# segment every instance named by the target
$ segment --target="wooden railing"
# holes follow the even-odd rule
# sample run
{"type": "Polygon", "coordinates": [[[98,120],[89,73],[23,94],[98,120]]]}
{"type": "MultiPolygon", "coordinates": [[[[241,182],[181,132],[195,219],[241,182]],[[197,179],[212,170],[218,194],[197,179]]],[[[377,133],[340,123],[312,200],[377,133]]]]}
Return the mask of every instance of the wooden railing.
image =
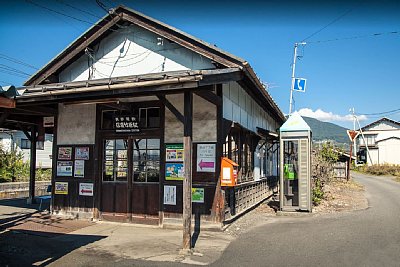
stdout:
{"type": "Polygon", "coordinates": [[[224,188],[225,198],[225,215],[224,217],[225,221],[233,218],[239,215],[249,209],[253,207],[272,195],[274,191],[277,192],[278,181],[278,177],[268,177],[258,181],[246,182],[231,188],[224,188]]]}

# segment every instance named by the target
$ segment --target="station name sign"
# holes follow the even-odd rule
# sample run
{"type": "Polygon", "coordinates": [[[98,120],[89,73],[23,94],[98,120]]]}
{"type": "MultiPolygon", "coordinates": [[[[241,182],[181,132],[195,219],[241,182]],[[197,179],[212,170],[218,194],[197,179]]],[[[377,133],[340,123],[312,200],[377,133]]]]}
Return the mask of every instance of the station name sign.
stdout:
{"type": "Polygon", "coordinates": [[[136,117],[132,115],[117,115],[113,117],[114,123],[115,132],[118,133],[126,133],[139,132],[140,130],[138,121],[136,117]]]}

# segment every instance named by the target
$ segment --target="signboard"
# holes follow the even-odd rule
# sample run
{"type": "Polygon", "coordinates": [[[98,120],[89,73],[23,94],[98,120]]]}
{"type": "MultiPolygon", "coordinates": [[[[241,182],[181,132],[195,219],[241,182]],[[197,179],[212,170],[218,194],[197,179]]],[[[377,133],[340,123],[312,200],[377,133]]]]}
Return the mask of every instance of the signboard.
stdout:
{"type": "Polygon", "coordinates": [[[75,150],[75,159],[78,160],[89,160],[89,147],[76,147],[75,150]]]}
{"type": "Polygon", "coordinates": [[[72,176],[73,162],[71,161],[57,161],[57,176],[72,176]]]}
{"type": "Polygon", "coordinates": [[[58,152],[58,159],[61,160],[71,160],[72,158],[72,147],[59,147],[58,152]]]}
{"type": "Polygon", "coordinates": [[[170,161],[177,162],[175,161],[182,162],[183,162],[184,158],[184,153],[183,144],[179,143],[181,144],[166,144],[166,161],[170,161]]]}
{"type": "Polygon", "coordinates": [[[85,161],[83,160],[75,160],[74,165],[74,177],[84,177],[84,169],[85,161]]]}
{"type": "Polygon", "coordinates": [[[357,131],[351,130],[347,130],[347,135],[349,136],[350,140],[350,141],[354,141],[355,137],[356,139],[357,137],[359,134],[359,132],[357,131]]]}
{"type": "Polygon", "coordinates": [[[115,132],[120,133],[127,133],[138,132],[140,131],[138,121],[136,117],[132,115],[117,115],[113,117],[114,122],[115,132]]]}
{"type": "Polygon", "coordinates": [[[195,203],[204,203],[204,188],[192,188],[192,202],[195,203]]]}
{"type": "Polygon", "coordinates": [[[197,172],[215,172],[216,154],[216,144],[197,144],[197,165],[196,163],[197,168],[197,172]]]}
{"type": "Polygon", "coordinates": [[[166,172],[165,179],[168,180],[183,180],[184,178],[184,164],[182,163],[166,163],[166,172]]]}
{"type": "Polygon", "coordinates": [[[94,183],[79,183],[79,195],[84,196],[93,196],[94,183]]]}
{"type": "Polygon", "coordinates": [[[306,84],[306,79],[302,78],[294,78],[294,85],[293,90],[301,92],[305,92],[306,84]]]}
{"type": "Polygon", "coordinates": [[[43,117],[43,127],[47,128],[48,127],[54,127],[54,117],[43,117]]]}
{"type": "Polygon", "coordinates": [[[55,189],[54,193],[56,194],[67,195],[68,193],[68,182],[55,182],[55,189]]]}
{"type": "Polygon", "coordinates": [[[166,185],[164,187],[164,202],[162,202],[166,205],[176,205],[176,186],[172,186],[166,185]]]}

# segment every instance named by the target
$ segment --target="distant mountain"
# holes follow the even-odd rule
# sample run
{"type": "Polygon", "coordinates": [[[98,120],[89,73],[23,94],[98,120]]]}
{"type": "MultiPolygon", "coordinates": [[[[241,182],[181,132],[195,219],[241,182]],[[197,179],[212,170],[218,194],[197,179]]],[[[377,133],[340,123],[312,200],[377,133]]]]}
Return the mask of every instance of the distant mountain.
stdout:
{"type": "Polygon", "coordinates": [[[320,121],[316,119],[302,116],[304,120],[305,120],[312,130],[312,132],[313,140],[317,141],[326,140],[333,140],[340,144],[345,143],[349,143],[349,139],[346,132],[347,129],[345,128],[332,123],[320,121]]]}

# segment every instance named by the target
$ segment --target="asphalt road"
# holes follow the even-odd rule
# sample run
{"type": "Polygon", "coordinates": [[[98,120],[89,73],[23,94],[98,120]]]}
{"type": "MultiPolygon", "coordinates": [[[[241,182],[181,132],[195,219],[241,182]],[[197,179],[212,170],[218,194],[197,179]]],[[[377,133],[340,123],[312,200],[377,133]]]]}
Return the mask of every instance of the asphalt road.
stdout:
{"type": "Polygon", "coordinates": [[[218,261],[214,262],[213,266],[358,266],[400,266],[400,183],[394,182],[390,178],[374,177],[358,174],[354,174],[355,179],[365,185],[366,193],[369,203],[369,208],[364,210],[326,216],[293,218],[280,218],[278,223],[274,222],[253,229],[231,243],[218,261]]]}

